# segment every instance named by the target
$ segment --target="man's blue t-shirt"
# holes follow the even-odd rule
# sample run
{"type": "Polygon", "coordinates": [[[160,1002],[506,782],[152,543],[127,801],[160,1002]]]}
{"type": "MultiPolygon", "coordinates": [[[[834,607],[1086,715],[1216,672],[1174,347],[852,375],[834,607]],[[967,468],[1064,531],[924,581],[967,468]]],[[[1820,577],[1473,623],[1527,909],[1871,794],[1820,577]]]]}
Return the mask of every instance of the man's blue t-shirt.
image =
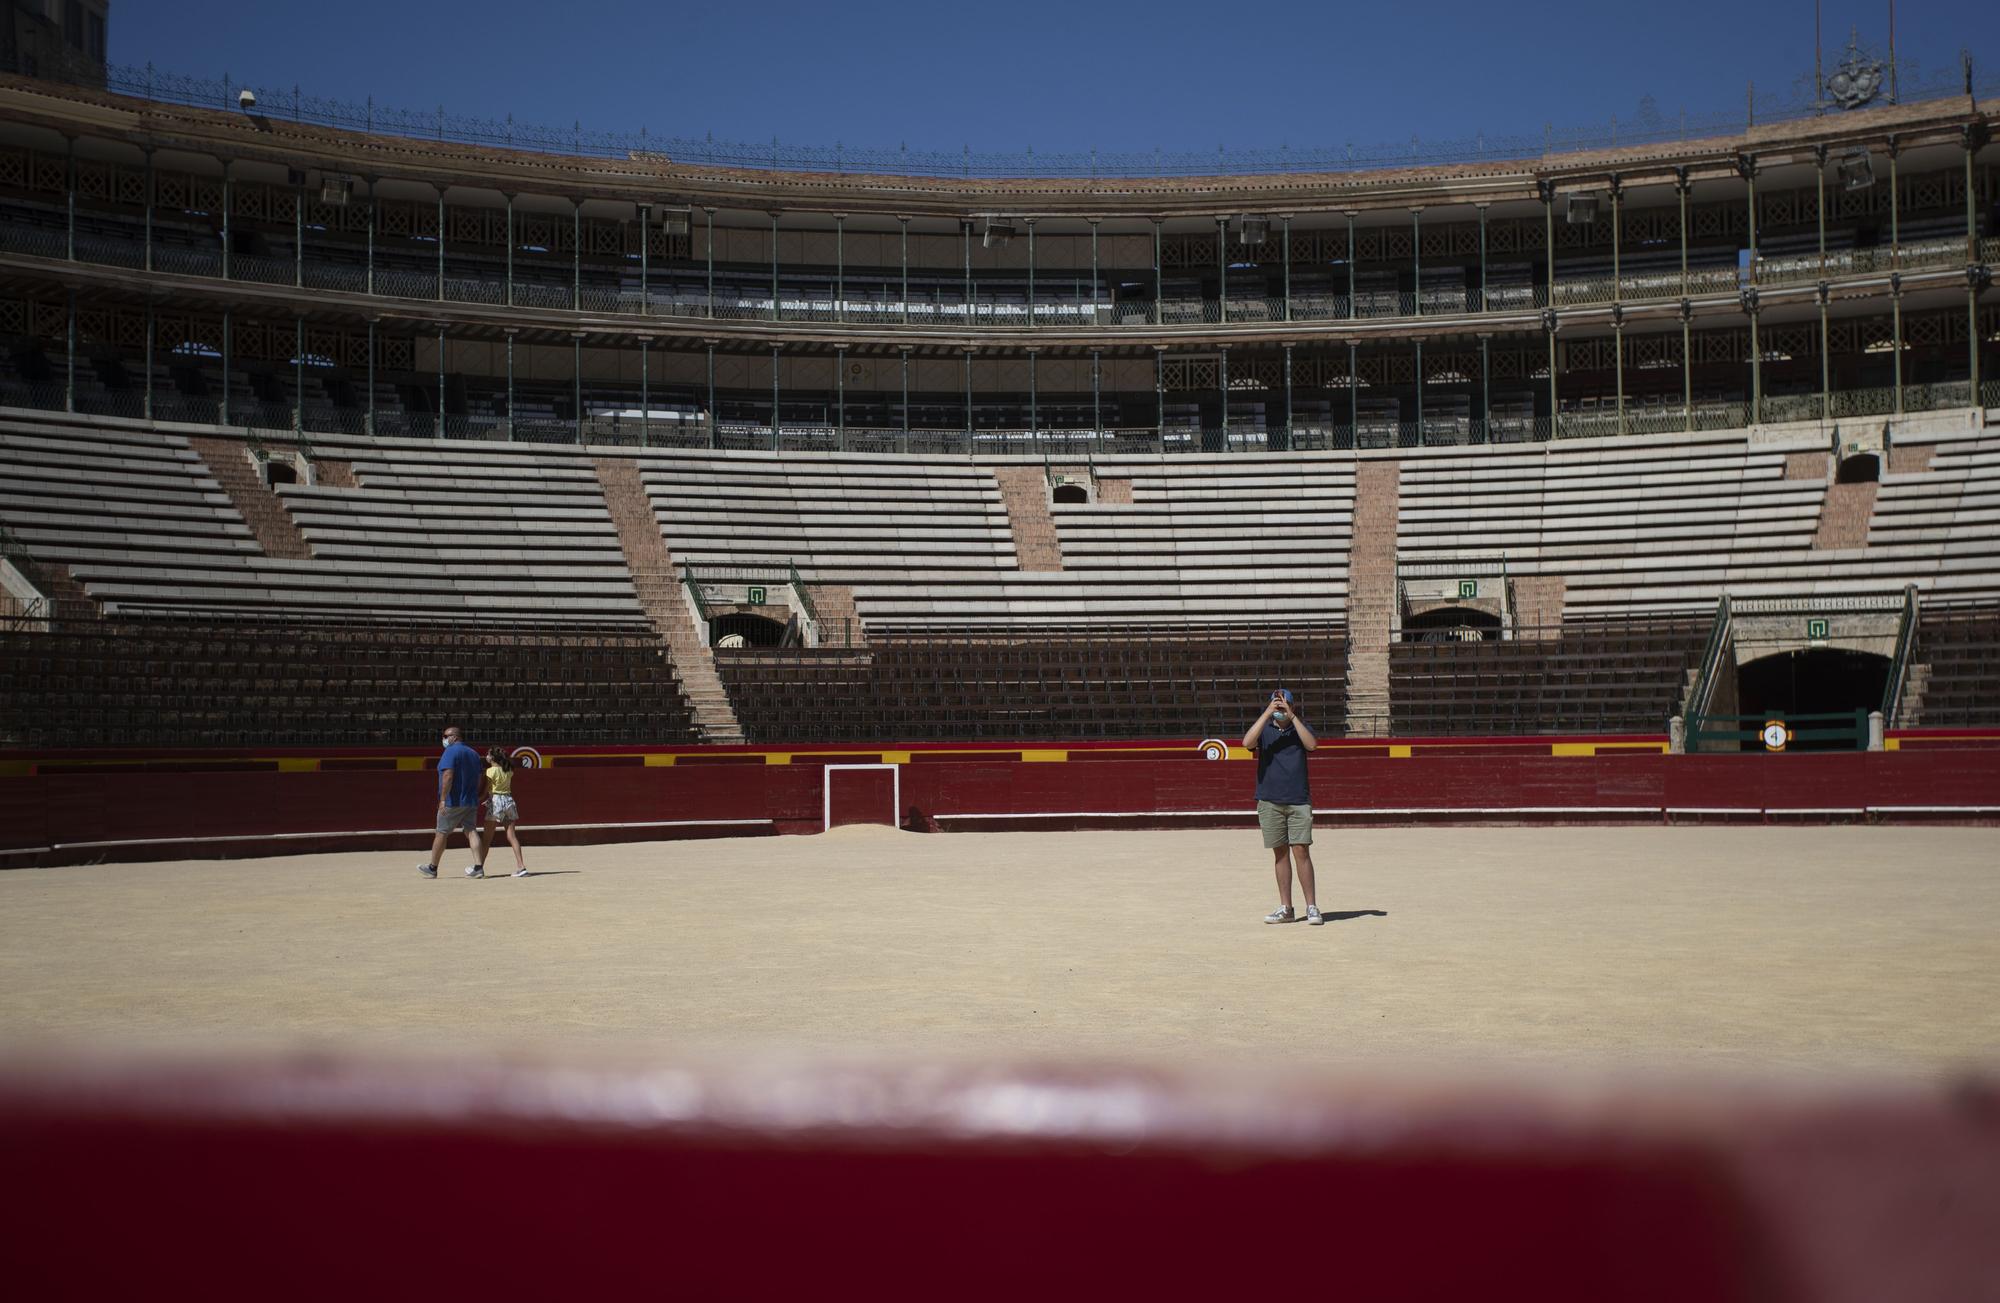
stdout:
{"type": "Polygon", "coordinates": [[[439,772],[451,771],[451,784],[445,797],[447,805],[454,807],[472,806],[478,804],[484,768],[479,756],[472,748],[460,742],[449,747],[440,755],[439,772]]]}
{"type": "Polygon", "coordinates": [[[1257,753],[1258,770],[1255,799],[1282,804],[1311,804],[1307,772],[1307,752],[1296,728],[1282,729],[1267,723],[1260,737],[1257,753]]]}

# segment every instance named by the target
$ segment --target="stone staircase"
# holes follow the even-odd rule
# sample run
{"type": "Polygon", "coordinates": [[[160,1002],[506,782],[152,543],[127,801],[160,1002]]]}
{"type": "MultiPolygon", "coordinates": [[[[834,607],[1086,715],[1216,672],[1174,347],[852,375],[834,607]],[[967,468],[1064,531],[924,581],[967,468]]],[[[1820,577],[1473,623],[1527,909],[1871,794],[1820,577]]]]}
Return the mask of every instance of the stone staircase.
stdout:
{"type": "Polygon", "coordinates": [[[1833,483],[1828,486],[1812,545],[1814,549],[1865,547],[1879,487],[1877,482],[1856,483],[1833,483]]]}
{"type": "Polygon", "coordinates": [[[671,666],[688,698],[704,742],[740,743],[746,740],[715,666],[714,656],[689,614],[680,577],[660,530],[636,462],[625,458],[592,459],[640,603],[655,631],[666,643],[671,666]]]}
{"type": "Polygon", "coordinates": [[[190,442],[251,530],[265,556],[284,559],[310,559],[312,555],[309,545],[290,517],[279,497],[263,482],[258,463],[248,446],[241,441],[209,437],[190,437],[190,442]]]}
{"type": "Polygon", "coordinates": [[[1063,567],[1058,535],[1049,509],[1047,480],[1042,469],[1035,467],[1001,467],[994,471],[1007,512],[1014,540],[1018,567],[1024,571],[1060,571],[1063,567]]]}
{"type": "Polygon", "coordinates": [[[1906,667],[1903,690],[1897,709],[1897,718],[1893,721],[1885,721],[1885,726],[1898,727],[1918,727],[1924,723],[1924,702],[1931,674],[1929,663],[1913,662],[1906,667]]]}
{"type": "Polygon", "coordinates": [[[1349,560],[1347,606],[1348,636],[1347,705],[1350,735],[1379,736],[1387,734],[1390,710],[1389,645],[1395,628],[1399,598],[1396,565],[1401,463],[1389,460],[1365,460],[1357,464],[1352,548],[1349,560]]]}
{"type": "Polygon", "coordinates": [[[815,612],[822,646],[850,646],[860,650],[867,649],[866,630],[857,612],[852,587],[840,584],[808,583],[806,588],[815,612]]]}

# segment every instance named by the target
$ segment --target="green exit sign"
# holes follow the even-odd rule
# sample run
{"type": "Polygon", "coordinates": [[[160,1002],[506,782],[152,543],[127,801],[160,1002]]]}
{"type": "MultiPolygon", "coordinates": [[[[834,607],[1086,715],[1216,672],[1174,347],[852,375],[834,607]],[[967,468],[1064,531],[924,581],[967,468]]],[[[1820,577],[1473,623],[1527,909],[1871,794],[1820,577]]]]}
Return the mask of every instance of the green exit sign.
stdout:
{"type": "Polygon", "coordinates": [[[1478,585],[1476,580],[1460,580],[1458,584],[1458,595],[1461,600],[1467,600],[1476,599],[1478,592],[1478,585]]]}
{"type": "Polygon", "coordinates": [[[1809,641],[1820,642],[1826,641],[1829,636],[1829,621],[1825,618],[1812,618],[1807,621],[1807,636],[1809,641]]]}
{"type": "Polygon", "coordinates": [[[748,591],[748,605],[763,605],[767,603],[767,589],[763,586],[749,586],[748,591]]]}

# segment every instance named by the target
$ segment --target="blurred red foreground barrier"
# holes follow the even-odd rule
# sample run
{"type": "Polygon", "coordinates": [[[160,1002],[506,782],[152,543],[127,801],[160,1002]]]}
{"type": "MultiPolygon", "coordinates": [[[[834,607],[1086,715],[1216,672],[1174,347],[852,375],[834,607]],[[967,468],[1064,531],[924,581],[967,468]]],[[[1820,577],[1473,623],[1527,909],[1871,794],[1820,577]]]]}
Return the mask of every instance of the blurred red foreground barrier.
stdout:
{"type": "Polygon", "coordinates": [[[2000,1288],[2000,1096],[1983,1087],[1866,1096],[1489,1092],[1187,1076],[1126,1070],[787,1066],[626,1068],[448,1062],[424,1065],[302,1060],[199,1064],[74,1059],[0,1067],[0,1278],[16,1299],[199,1292],[203,1297],[768,1295],[1225,1297],[1292,1289],[1372,1300],[1991,1300],[2000,1288]]]}

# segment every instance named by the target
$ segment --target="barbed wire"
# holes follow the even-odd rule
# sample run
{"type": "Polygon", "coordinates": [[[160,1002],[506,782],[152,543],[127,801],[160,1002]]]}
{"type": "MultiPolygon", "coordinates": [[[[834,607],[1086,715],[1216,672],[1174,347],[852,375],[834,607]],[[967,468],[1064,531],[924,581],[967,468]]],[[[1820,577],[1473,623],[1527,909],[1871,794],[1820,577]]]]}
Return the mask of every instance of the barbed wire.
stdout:
{"type": "MultiPolygon", "coordinates": [[[[626,131],[586,129],[577,121],[568,127],[450,114],[443,108],[420,110],[306,94],[296,85],[289,88],[163,71],[148,65],[106,65],[104,86],[114,92],[177,105],[237,111],[240,91],[251,90],[260,116],[363,132],[589,157],[669,161],[682,164],[781,171],[853,173],[935,178],[1157,178],[1334,172],[1534,159],[1562,153],[1693,140],[1836,112],[1812,77],[1802,77],[1780,92],[1747,91],[1742,108],[1665,114],[1647,97],[1631,119],[1521,133],[1431,140],[1413,134],[1407,141],[1330,146],[1135,152],[1072,151],[1055,153],[920,149],[813,145],[772,139],[768,144],[626,131]]],[[[1897,103],[1918,103],[1966,95],[2000,97],[2000,76],[1975,77],[1969,55],[1956,67],[1927,73],[1912,60],[1897,61],[1897,103]]]]}

